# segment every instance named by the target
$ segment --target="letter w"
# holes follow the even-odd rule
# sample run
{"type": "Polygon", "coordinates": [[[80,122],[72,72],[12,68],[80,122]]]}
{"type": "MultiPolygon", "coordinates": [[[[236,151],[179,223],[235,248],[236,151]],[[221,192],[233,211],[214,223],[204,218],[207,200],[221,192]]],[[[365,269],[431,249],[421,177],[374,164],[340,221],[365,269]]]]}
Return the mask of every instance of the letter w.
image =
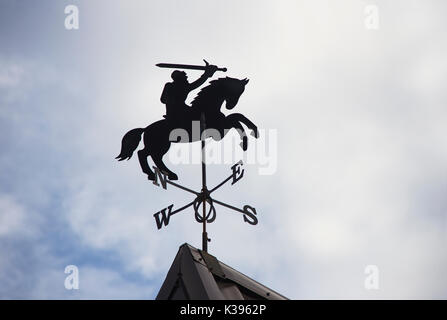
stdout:
{"type": "Polygon", "coordinates": [[[160,229],[162,228],[163,224],[166,226],[169,224],[169,220],[171,215],[173,205],[171,203],[171,205],[154,214],[154,217],[156,221],[157,228],[160,229]],[[166,210],[168,210],[168,212],[166,215],[166,210]],[[160,219],[160,215],[161,213],[161,217],[160,219]]]}

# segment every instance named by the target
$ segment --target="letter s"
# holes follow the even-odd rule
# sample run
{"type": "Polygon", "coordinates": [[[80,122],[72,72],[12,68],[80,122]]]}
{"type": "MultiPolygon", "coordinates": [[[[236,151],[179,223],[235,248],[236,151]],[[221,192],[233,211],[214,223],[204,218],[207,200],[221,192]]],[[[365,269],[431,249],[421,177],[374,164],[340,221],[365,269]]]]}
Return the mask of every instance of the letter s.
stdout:
{"type": "Polygon", "coordinates": [[[246,205],[243,207],[244,215],[244,221],[247,222],[252,225],[256,225],[258,222],[258,220],[256,216],[256,209],[248,205],[246,205]]]}

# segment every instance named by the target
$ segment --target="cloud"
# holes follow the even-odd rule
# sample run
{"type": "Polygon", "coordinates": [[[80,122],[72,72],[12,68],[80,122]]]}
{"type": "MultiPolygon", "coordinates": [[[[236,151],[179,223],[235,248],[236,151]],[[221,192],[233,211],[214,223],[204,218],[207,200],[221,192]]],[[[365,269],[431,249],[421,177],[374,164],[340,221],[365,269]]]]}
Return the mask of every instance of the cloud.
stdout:
{"type": "Polygon", "coordinates": [[[0,237],[2,237],[17,233],[24,229],[25,217],[25,213],[22,207],[18,204],[9,196],[4,195],[0,195],[0,237]]]}
{"type": "Polygon", "coordinates": [[[68,275],[64,273],[64,269],[53,269],[43,272],[36,281],[30,296],[26,297],[33,299],[127,299],[149,299],[154,293],[154,289],[148,282],[144,287],[141,282],[134,282],[122,277],[122,275],[112,270],[106,268],[90,267],[79,267],[79,289],[67,290],[64,286],[65,279],[68,275]]]}
{"type": "Polygon", "coordinates": [[[24,69],[19,65],[6,65],[3,62],[0,66],[0,88],[10,88],[18,86],[22,78],[24,73],[24,69]]]}
{"type": "MultiPolygon", "coordinates": [[[[165,108],[158,100],[163,86],[170,74],[153,66],[159,62],[199,63],[203,54],[229,69],[228,76],[249,77],[250,82],[235,111],[245,114],[262,129],[278,129],[277,170],[274,175],[258,175],[258,165],[247,165],[244,178],[233,186],[222,187],[215,197],[235,205],[251,204],[258,210],[259,226],[246,225],[241,216],[219,207],[217,221],[209,226],[211,252],[221,260],[291,298],[445,298],[446,277],[442,275],[447,259],[443,245],[447,228],[445,189],[447,161],[445,95],[442,86],[447,70],[442,59],[447,48],[441,44],[446,26],[438,5],[415,6],[407,2],[379,3],[380,29],[372,32],[363,28],[363,3],[343,2],[328,6],[327,2],[300,3],[287,1],[276,3],[227,4],[217,16],[202,15],[201,6],[186,5],[175,17],[176,33],[166,15],[174,2],[155,8],[145,2],[136,2],[136,7],[123,8],[111,1],[106,8],[96,3],[80,8],[81,22],[79,32],[54,31],[54,41],[31,44],[52,55],[45,59],[26,54],[26,58],[4,59],[0,66],[0,89],[10,97],[3,101],[0,117],[1,165],[0,227],[1,297],[52,298],[154,298],[180,244],[187,242],[200,247],[201,226],[195,222],[191,211],[174,216],[168,227],[157,232],[152,214],[173,203],[178,206],[192,199],[174,188],[158,189],[143,177],[136,157],[125,163],[114,161],[123,134],[131,128],[144,126],[160,118],[165,108]],[[79,261],[81,290],[71,292],[63,289],[64,266],[79,261]],[[372,263],[380,269],[380,291],[369,291],[364,289],[364,268],[372,263]],[[68,47],[78,49],[67,58],[68,47]]],[[[170,165],[187,185],[200,190],[199,165],[170,165]]],[[[211,186],[230,174],[229,166],[213,165],[207,173],[211,186]]]]}

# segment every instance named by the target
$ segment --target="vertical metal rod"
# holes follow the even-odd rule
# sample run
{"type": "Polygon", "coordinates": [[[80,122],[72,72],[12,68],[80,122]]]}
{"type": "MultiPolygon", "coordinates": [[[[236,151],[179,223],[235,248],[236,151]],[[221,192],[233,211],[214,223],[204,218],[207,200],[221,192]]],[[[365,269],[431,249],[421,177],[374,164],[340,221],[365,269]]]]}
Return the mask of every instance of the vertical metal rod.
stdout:
{"type": "MultiPolygon", "coordinates": [[[[203,112],[202,111],[200,120],[201,126],[201,149],[202,171],[202,193],[205,195],[207,193],[206,178],[206,174],[205,151],[205,138],[203,134],[203,133],[205,129],[205,116],[203,112]]],[[[203,221],[202,244],[202,250],[206,252],[208,251],[208,238],[206,228],[206,198],[204,195],[203,199],[203,221]]]]}

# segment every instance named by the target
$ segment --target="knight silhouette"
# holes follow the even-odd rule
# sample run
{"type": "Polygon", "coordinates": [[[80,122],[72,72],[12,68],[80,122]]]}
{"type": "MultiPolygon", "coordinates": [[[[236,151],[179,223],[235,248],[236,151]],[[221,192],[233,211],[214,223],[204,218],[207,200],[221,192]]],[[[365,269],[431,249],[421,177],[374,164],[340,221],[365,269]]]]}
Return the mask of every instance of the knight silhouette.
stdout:
{"type": "Polygon", "coordinates": [[[135,128],[127,132],[122,138],[120,154],[115,158],[120,161],[131,158],[143,137],[144,148],[137,152],[142,171],[146,174],[149,180],[155,180],[156,176],[150,167],[147,159],[150,155],[157,169],[167,174],[168,180],[177,180],[178,176],[164,164],[163,157],[168,151],[172,143],[191,143],[201,140],[202,136],[193,134],[192,121],[202,121],[205,130],[211,128],[218,132],[218,136],[211,136],[216,140],[220,140],[227,134],[230,129],[236,129],[241,139],[242,150],[247,151],[248,141],[246,131],[242,124],[247,127],[255,138],[259,137],[257,126],[245,116],[239,113],[224,114],[221,109],[224,105],[227,110],[232,110],[237,104],[249,80],[225,77],[210,81],[208,85],[201,89],[189,107],[185,102],[190,92],[204,84],[207,79],[213,76],[216,71],[226,72],[227,68],[220,68],[205,61],[205,66],[159,63],[159,67],[180,69],[203,70],[204,72],[198,79],[189,84],[186,72],[175,70],[171,76],[173,81],[165,84],[160,101],[166,105],[166,112],[165,119],[158,120],[144,128],[135,128]],[[185,130],[188,135],[186,140],[179,139],[175,140],[171,135],[176,127],[185,130]]]}
{"type": "Polygon", "coordinates": [[[189,84],[187,74],[183,71],[176,70],[172,72],[171,77],[173,81],[165,84],[162,94],[160,99],[162,103],[166,105],[166,115],[163,116],[171,123],[175,125],[181,124],[190,108],[185,102],[189,93],[204,84],[206,80],[214,75],[218,68],[217,66],[206,63],[206,68],[203,74],[198,79],[190,83],[189,84]]]}

